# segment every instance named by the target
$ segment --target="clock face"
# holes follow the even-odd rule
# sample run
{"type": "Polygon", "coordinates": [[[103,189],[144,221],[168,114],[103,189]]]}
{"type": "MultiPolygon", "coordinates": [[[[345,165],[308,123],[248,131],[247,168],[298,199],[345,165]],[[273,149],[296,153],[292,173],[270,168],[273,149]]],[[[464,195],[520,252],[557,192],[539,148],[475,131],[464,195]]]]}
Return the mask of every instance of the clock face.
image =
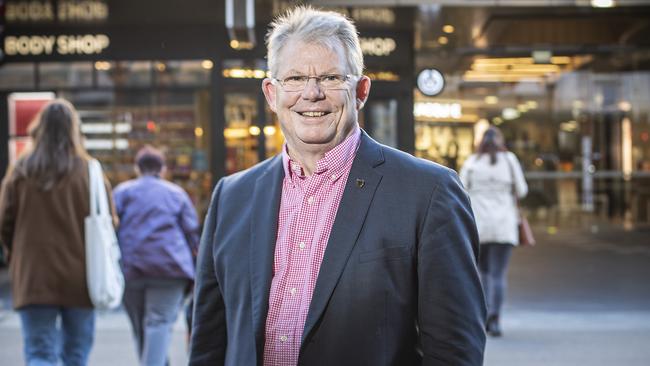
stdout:
{"type": "Polygon", "coordinates": [[[417,80],[417,85],[420,91],[424,94],[428,96],[434,96],[438,94],[443,90],[445,82],[442,74],[438,70],[434,69],[423,69],[419,74],[417,80]]]}

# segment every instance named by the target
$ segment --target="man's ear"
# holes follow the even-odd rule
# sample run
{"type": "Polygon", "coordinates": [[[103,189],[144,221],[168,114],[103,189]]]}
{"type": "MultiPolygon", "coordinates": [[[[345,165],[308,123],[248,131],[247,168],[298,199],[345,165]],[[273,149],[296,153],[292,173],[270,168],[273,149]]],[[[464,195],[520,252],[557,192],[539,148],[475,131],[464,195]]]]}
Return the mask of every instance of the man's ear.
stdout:
{"type": "Polygon", "coordinates": [[[276,87],[270,78],[265,78],[262,83],[262,90],[266,100],[271,110],[275,113],[277,113],[276,106],[276,102],[277,96],[276,91],[276,87]]]}
{"type": "Polygon", "coordinates": [[[357,110],[362,109],[369,95],[371,85],[371,81],[369,77],[362,75],[359,79],[356,86],[356,104],[357,110]]]}

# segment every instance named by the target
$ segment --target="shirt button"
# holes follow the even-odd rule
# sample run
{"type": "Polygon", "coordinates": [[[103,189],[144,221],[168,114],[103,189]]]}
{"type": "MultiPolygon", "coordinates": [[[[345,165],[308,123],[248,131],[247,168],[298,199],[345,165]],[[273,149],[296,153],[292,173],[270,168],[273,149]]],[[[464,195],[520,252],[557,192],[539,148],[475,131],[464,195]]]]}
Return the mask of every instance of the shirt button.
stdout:
{"type": "Polygon", "coordinates": [[[300,242],[299,245],[299,247],[301,250],[305,248],[306,246],[307,245],[303,242],[300,242]]]}
{"type": "Polygon", "coordinates": [[[338,176],[336,174],[332,174],[334,175],[331,175],[331,179],[333,179],[333,180],[337,178],[338,176]]]}
{"type": "Polygon", "coordinates": [[[294,295],[296,294],[297,289],[295,288],[291,288],[290,291],[291,294],[294,295]]]}
{"type": "Polygon", "coordinates": [[[279,336],[281,337],[279,338],[281,342],[286,342],[288,339],[289,338],[285,335],[281,335],[283,336],[279,336]]]}
{"type": "Polygon", "coordinates": [[[308,204],[310,205],[314,203],[314,197],[312,196],[308,198],[308,204]]]}

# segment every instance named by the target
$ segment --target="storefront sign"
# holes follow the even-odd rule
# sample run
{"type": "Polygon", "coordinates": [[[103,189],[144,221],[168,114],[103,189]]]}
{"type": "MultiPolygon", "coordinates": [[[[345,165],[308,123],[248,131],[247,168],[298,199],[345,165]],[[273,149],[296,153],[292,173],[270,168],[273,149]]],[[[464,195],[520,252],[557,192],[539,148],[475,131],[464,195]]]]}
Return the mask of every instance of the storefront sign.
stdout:
{"type": "Polygon", "coordinates": [[[104,34],[85,34],[81,35],[41,35],[19,36],[6,36],[4,42],[4,51],[7,56],[28,56],[51,55],[87,55],[100,54],[110,45],[110,40],[108,36],[104,34]]]}
{"type": "Polygon", "coordinates": [[[414,104],[414,114],[416,117],[420,117],[442,119],[461,119],[463,116],[462,111],[462,107],[460,103],[439,103],[423,102],[419,102],[414,104]]]}
{"type": "Polygon", "coordinates": [[[397,44],[393,38],[383,37],[373,37],[375,38],[360,37],[360,43],[362,51],[364,55],[373,56],[387,56],[391,54],[396,48],[397,44]]]}
{"type": "Polygon", "coordinates": [[[29,1],[10,1],[6,3],[5,19],[8,24],[17,23],[45,23],[52,22],[56,20],[60,23],[71,22],[84,22],[103,21],[108,19],[108,6],[106,2],[101,0],[84,0],[80,1],[68,0],[58,0],[56,7],[53,1],[40,1],[33,0],[29,1]]]}

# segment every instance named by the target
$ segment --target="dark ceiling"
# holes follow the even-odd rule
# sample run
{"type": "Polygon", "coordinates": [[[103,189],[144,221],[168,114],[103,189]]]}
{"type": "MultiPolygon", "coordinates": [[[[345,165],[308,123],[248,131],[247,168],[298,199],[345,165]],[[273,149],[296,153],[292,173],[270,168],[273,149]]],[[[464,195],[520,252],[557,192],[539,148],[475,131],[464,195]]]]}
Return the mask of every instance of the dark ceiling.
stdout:
{"type": "Polygon", "coordinates": [[[467,67],[475,56],[506,57],[530,56],[534,50],[549,50],[555,55],[594,55],[593,64],[582,66],[603,68],[607,70],[648,69],[650,58],[650,7],[625,7],[609,9],[597,9],[585,7],[531,7],[515,8],[445,7],[426,5],[420,7],[416,38],[419,48],[416,68],[423,68],[434,63],[441,69],[448,72],[459,71],[467,67]],[[456,30],[451,34],[446,34],[441,30],[444,24],[452,24],[456,30]],[[442,36],[447,37],[448,43],[441,45],[438,39],[442,36]]]}

